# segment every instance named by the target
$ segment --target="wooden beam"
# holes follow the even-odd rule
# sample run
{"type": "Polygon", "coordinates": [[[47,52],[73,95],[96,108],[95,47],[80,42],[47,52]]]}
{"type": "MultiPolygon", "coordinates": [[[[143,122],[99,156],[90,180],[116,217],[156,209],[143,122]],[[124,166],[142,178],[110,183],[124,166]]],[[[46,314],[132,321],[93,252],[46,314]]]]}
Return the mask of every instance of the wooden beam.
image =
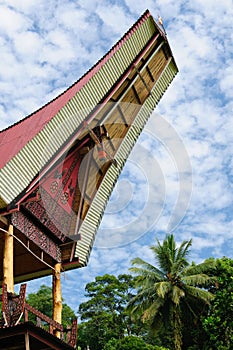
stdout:
{"type": "Polygon", "coordinates": [[[145,87],[150,95],[151,95],[151,91],[142,75],[138,68],[137,68],[135,64],[134,63],[134,67],[137,73],[145,87]]]}
{"type": "MultiPolygon", "coordinates": [[[[155,80],[152,74],[150,69],[149,68],[147,64],[146,67],[147,68],[145,68],[152,82],[156,81],[155,80]]],[[[146,61],[143,57],[141,61],[143,62],[143,65],[146,61]]]]}
{"type": "MultiPolygon", "coordinates": [[[[62,300],[61,281],[61,263],[57,263],[56,265],[55,263],[55,269],[53,273],[53,320],[61,324],[62,322],[62,300]]],[[[59,339],[60,337],[60,332],[56,330],[55,334],[59,339]]]]}
{"type": "Polygon", "coordinates": [[[127,122],[123,112],[120,106],[121,105],[117,105],[117,108],[124,123],[127,128],[129,126],[127,122]]]}
{"type": "Polygon", "coordinates": [[[141,105],[142,104],[138,94],[134,85],[133,84],[132,89],[133,91],[135,96],[138,103],[139,104],[141,105]]]}
{"type": "MultiPolygon", "coordinates": [[[[83,209],[85,198],[85,193],[87,188],[89,177],[90,170],[91,164],[91,162],[92,158],[95,162],[95,160],[93,156],[93,149],[88,153],[87,158],[87,162],[85,172],[83,179],[79,185],[81,186],[80,191],[81,195],[80,200],[77,217],[76,225],[74,234],[77,235],[80,227],[83,209]]],[[[70,257],[70,261],[74,260],[73,259],[75,250],[73,249],[72,248],[72,253],[70,257]]],[[[73,247],[74,249],[74,244],[73,247]]]]}
{"type": "Polygon", "coordinates": [[[155,80],[148,66],[146,66],[146,70],[152,82],[156,81],[155,80]]]}
{"type": "Polygon", "coordinates": [[[5,232],[5,240],[3,256],[3,281],[7,286],[7,291],[11,293],[14,293],[14,281],[13,260],[13,247],[14,243],[13,238],[13,225],[9,225],[8,230],[8,232],[5,232]]]}

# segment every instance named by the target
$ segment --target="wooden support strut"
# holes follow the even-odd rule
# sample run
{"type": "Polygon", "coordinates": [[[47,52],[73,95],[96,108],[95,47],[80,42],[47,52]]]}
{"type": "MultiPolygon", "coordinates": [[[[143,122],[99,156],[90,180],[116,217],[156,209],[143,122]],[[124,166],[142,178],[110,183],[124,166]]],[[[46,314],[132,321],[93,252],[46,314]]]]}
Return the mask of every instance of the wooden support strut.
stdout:
{"type": "MultiPolygon", "coordinates": [[[[56,265],[55,263],[55,269],[53,273],[53,320],[61,324],[62,322],[62,300],[61,281],[61,263],[57,263],[56,265]]],[[[59,338],[60,338],[60,333],[59,331],[55,331],[55,335],[59,338]]]]}
{"type": "Polygon", "coordinates": [[[142,82],[147,90],[149,94],[150,95],[151,95],[151,91],[143,77],[141,73],[138,69],[134,63],[133,65],[136,71],[142,82]]]}
{"type": "Polygon", "coordinates": [[[14,282],[13,261],[13,247],[14,243],[13,236],[13,225],[9,225],[8,230],[8,232],[5,232],[5,241],[3,257],[3,283],[7,285],[7,292],[14,293],[14,282]]]}
{"type": "Polygon", "coordinates": [[[97,150],[99,148],[101,150],[105,153],[107,158],[113,163],[116,168],[117,166],[117,162],[106,149],[101,141],[90,127],[86,121],[84,122],[83,123],[83,127],[87,129],[90,136],[94,142],[97,146],[97,150]]]}

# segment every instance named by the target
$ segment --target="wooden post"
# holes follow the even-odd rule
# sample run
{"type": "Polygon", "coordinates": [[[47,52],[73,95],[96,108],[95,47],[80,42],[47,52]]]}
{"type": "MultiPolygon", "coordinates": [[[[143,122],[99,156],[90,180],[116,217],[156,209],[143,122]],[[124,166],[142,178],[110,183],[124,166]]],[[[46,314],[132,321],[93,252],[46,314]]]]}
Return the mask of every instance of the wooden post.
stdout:
{"type": "Polygon", "coordinates": [[[3,281],[7,286],[7,291],[13,293],[14,293],[14,282],[13,261],[13,252],[14,254],[13,247],[14,242],[13,239],[13,225],[9,225],[8,230],[8,232],[5,232],[5,241],[3,257],[3,281]]]}
{"type": "MultiPolygon", "coordinates": [[[[56,265],[55,263],[55,270],[53,273],[53,320],[61,324],[62,322],[62,300],[61,281],[61,263],[57,263],[56,265]]],[[[60,332],[56,331],[55,334],[59,339],[60,337],[60,332]]]]}
{"type": "Polygon", "coordinates": [[[30,350],[30,343],[28,330],[25,334],[25,350],[30,350]]]}

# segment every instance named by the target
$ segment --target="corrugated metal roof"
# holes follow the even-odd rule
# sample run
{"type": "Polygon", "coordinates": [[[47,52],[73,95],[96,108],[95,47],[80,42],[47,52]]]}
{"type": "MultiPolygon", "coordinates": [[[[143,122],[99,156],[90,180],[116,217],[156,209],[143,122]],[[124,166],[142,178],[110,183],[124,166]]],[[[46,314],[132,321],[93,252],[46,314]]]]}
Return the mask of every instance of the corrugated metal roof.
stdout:
{"type": "MultiPolygon", "coordinates": [[[[7,155],[8,159],[6,163],[0,161],[0,208],[4,208],[16,198],[27,190],[31,190],[35,184],[39,185],[40,171],[42,180],[46,171],[69,150],[78,137],[81,140],[85,133],[82,122],[88,120],[90,128],[94,128],[98,122],[105,123],[106,116],[106,127],[112,136],[114,158],[117,162],[117,167],[112,165],[100,175],[89,177],[90,183],[86,194],[88,198],[87,204],[88,212],[77,218],[82,222],[77,233],[82,237],[76,246],[75,256],[79,261],[73,261],[73,267],[83,266],[87,263],[104,210],[118,177],[130,153],[151,113],[178,71],[168,43],[151,16],[147,11],[115,46],[83,77],[67,91],[32,115],[12,127],[0,133],[0,153],[7,145],[7,136],[13,142],[18,139],[15,149],[7,155]],[[151,81],[148,73],[143,75],[151,87],[147,86],[140,72],[146,72],[146,66],[147,71],[151,69],[155,74],[151,81]],[[127,104],[132,100],[137,102],[133,107],[131,116],[127,104]],[[29,139],[23,139],[25,126],[29,135],[29,139]],[[111,109],[105,104],[112,96],[111,109]],[[121,135],[121,142],[114,139],[115,135],[121,135]],[[123,118],[116,107],[119,103],[123,118]],[[124,128],[117,126],[120,119],[124,128]],[[126,103],[126,108],[120,103],[126,103]],[[110,112],[105,114],[106,109],[110,112]],[[33,128],[35,122],[35,133],[33,128]],[[9,158],[10,153],[14,155],[9,158]],[[20,137],[18,133],[23,133],[20,137]]],[[[91,170],[95,169],[96,156],[92,157],[93,162],[91,170]]],[[[66,269],[73,268],[70,263],[66,269]]]]}
{"type": "Polygon", "coordinates": [[[52,119],[55,114],[89,81],[108,60],[112,57],[137,29],[150,15],[148,9],[131,28],[127,32],[99,61],[76,82],[64,92],[41,108],[27,117],[11,126],[0,132],[0,146],[2,150],[5,149],[0,160],[0,169],[29,141],[39,132],[48,121],[52,119]],[[25,128],[28,132],[25,133],[25,128]],[[9,147],[10,144],[13,147],[9,147]]]}
{"type": "Polygon", "coordinates": [[[177,68],[172,60],[170,59],[167,64],[160,77],[156,83],[150,95],[140,110],[128,132],[121,144],[115,157],[118,165],[117,167],[111,166],[107,172],[97,192],[85,219],[80,228],[79,233],[82,239],[77,242],[75,256],[79,258],[79,263],[84,267],[87,263],[90,252],[90,248],[93,245],[96,233],[103,214],[104,210],[117,179],[133,147],[145,124],[149,118],[151,113],[154,109],[167,88],[177,73],[177,68]]]}
{"type": "MultiPolygon", "coordinates": [[[[148,11],[141,18],[121,40],[113,48],[93,69],[91,77],[84,75],[85,83],[69,101],[67,101],[71,94],[66,96],[62,94],[62,101],[54,100],[49,106],[49,112],[47,116],[47,124],[22,148],[10,159],[0,171],[0,206],[3,207],[13,201],[30,183],[36,175],[51,158],[77,129],[93,109],[108,93],[109,89],[114,85],[123,73],[135,59],[140,52],[156,32],[156,26],[148,11]],[[48,121],[52,114],[53,118],[48,121]]],[[[18,123],[13,134],[21,131],[23,136],[22,125],[18,123]]],[[[12,129],[7,129],[4,139],[6,140],[7,134],[12,129]]],[[[42,118],[43,108],[38,112],[42,118]]],[[[29,123],[29,117],[22,124],[29,123]]],[[[32,115],[33,119],[36,123],[36,115],[32,115]]],[[[43,113],[44,123],[46,113],[43,113]]],[[[32,130],[33,123],[30,121],[32,130]]],[[[30,135],[29,128],[27,131],[30,135]]],[[[6,145],[2,142],[2,146],[6,145]]],[[[0,148],[1,153],[3,148],[0,148]]]]}

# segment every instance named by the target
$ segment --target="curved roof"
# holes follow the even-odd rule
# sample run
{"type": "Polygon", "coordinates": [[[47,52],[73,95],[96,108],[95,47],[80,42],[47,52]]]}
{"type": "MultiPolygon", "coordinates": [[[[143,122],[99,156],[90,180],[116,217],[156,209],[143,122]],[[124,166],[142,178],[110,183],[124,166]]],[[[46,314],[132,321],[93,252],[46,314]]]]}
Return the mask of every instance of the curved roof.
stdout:
{"type": "MultiPolygon", "coordinates": [[[[165,34],[147,10],[122,38],[112,48],[106,55],[81,78],[63,93],[37,111],[0,133],[0,150],[1,154],[0,167],[0,225],[1,215],[8,215],[16,230],[16,234],[20,241],[27,239],[35,251],[43,251],[47,264],[51,265],[55,261],[61,260],[65,270],[86,265],[90,254],[97,230],[110,195],[129,154],[149,117],[178,71],[177,67],[165,34]],[[109,156],[104,160],[99,155],[97,137],[102,128],[104,149],[109,156]],[[49,236],[51,242],[45,248],[42,241],[49,236]]],[[[34,264],[31,255],[15,241],[15,274],[17,282],[52,273],[41,262],[34,264]]],[[[0,258],[2,250],[3,241],[0,239],[0,258]]]]}
{"type": "Polygon", "coordinates": [[[104,102],[107,95],[109,99],[109,92],[119,80],[125,70],[134,62],[138,55],[148,42],[156,35],[164,36],[164,34],[154,21],[148,9],[129,30],[111,49],[104,57],[100,60],[81,78],[63,93],[53,100],[32,114],[21,121],[4,130],[0,134],[0,151],[1,155],[0,164],[0,208],[4,208],[14,200],[22,191],[26,189],[35,177],[48,162],[77,130],[81,128],[82,121],[89,119],[91,113],[99,104],[104,102]],[[53,136],[53,131],[62,126],[66,132],[60,132],[54,137],[53,143],[51,143],[51,130],[53,136]]]}
{"type": "Polygon", "coordinates": [[[35,137],[54,116],[58,113],[60,109],[68,103],[77,93],[100,69],[129,38],[146,19],[150,16],[150,12],[147,10],[116,44],[88,71],[77,81],[65,91],[54,99],[30,115],[0,132],[0,151],[1,155],[0,160],[0,169],[4,167],[29,141],[35,137]]]}

